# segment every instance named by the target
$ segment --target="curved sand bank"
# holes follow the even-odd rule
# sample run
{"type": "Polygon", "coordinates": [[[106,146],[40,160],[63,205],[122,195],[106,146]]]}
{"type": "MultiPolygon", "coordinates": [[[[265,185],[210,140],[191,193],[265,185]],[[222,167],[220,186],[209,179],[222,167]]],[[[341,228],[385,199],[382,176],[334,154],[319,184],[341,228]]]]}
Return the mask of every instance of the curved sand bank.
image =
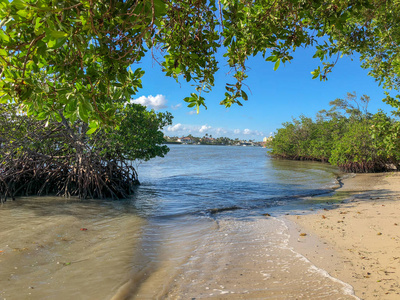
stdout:
{"type": "Polygon", "coordinates": [[[334,205],[330,208],[322,209],[313,214],[309,213],[287,216],[287,220],[292,237],[291,242],[294,249],[302,254],[319,267],[329,272],[330,275],[352,285],[357,296],[363,299],[400,299],[400,173],[382,173],[380,174],[359,174],[355,177],[344,180],[344,186],[337,191],[341,193],[351,193],[347,199],[338,205],[334,205]]]}

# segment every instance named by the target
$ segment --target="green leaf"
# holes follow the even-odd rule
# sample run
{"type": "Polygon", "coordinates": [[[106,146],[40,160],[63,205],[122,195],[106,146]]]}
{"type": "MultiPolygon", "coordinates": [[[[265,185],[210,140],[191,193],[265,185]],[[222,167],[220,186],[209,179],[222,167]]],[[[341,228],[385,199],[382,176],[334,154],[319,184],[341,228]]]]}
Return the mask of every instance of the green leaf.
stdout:
{"type": "Polygon", "coordinates": [[[55,44],[54,48],[59,48],[66,43],[66,42],[68,38],[66,37],[62,38],[57,39],[57,43],[55,44]]]}
{"type": "Polygon", "coordinates": [[[162,0],[154,0],[155,16],[158,17],[163,15],[166,14],[167,10],[166,9],[166,5],[164,1],[162,0]]]}
{"type": "Polygon", "coordinates": [[[6,56],[4,57],[8,56],[8,54],[6,50],[2,49],[0,49],[0,56],[6,56]]]}
{"type": "Polygon", "coordinates": [[[99,128],[99,124],[97,120],[93,121],[92,119],[90,123],[89,122],[89,127],[92,128],[99,128]]]}
{"type": "Polygon", "coordinates": [[[59,38],[67,37],[68,35],[67,33],[60,31],[56,31],[50,30],[50,33],[51,37],[56,38],[56,39],[59,38]]]}
{"type": "Polygon", "coordinates": [[[26,8],[27,6],[27,5],[24,1],[20,0],[13,0],[11,4],[15,6],[17,9],[22,10],[26,8]]]}
{"type": "Polygon", "coordinates": [[[275,64],[274,67],[274,71],[275,71],[279,68],[280,62],[282,60],[278,59],[275,64]]]}
{"type": "Polygon", "coordinates": [[[313,75],[312,79],[314,79],[318,77],[319,75],[319,71],[317,70],[310,73],[313,75]]]}
{"type": "Polygon", "coordinates": [[[38,17],[38,18],[35,19],[35,31],[40,28],[43,24],[41,21],[42,19],[38,17]]]}
{"type": "Polygon", "coordinates": [[[88,101],[82,101],[82,104],[88,112],[92,112],[94,110],[92,104],[88,101]]]}
{"type": "Polygon", "coordinates": [[[41,112],[41,114],[40,112],[36,118],[38,120],[42,120],[46,119],[47,115],[48,115],[47,112],[41,112]]]}
{"type": "Polygon", "coordinates": [[[88,135],[90,135],[94,133],[97,129],[98,128],[91,128],[85,133],[88,135]]]}
{"type": "Polygon", "coordinates": [[[78,109],[79,113],[79,117],[82,118],[80,119],[86,123],[88,123],[88,111],[86,110],[84,105],[82,105],[82,101],[79,105],[78,109]]]}
{"type": "Polygon", "coordinates": [[[59,114],[55,114],[56,121],[58,122],[62,122],[62,119],[60,115],[59,114]]]}
{"type": "Polygon", "coordinates": [[[242,90],[241,92],[241,96],[246,102],[248,99],[248,97],[246,93],[242,90]]]}
{"type": "Polygon", "coordinates": [[[57,41],[57,39],[50,39],[47,43],[48,48],[55,48],[57,41]]]}
{"type": "Polygon", "coordinates": [[[27,14],[28,16],[28,11],[26,10],[21,10],[17,11],[17,14],[22,17],[25,18],[26,18],[27,14]]]}
{"type": "Polygon", "coordinates": [[[6,42],[9,42],[10,40],[9,36],[7,36],[1,29],[0,32],[0,39],[1,39],[6,42]]]}

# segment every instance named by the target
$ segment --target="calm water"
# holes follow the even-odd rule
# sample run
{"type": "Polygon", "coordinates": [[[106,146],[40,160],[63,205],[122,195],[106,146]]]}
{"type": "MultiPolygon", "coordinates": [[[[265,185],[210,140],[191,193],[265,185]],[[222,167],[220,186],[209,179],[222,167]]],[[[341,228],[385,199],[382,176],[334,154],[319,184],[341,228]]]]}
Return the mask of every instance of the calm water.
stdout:
{"type": "Polygon", "coordinates": [[[158,158],[138,166],[141,183],[133,202],[139,213],[148,216],[156,217],[189,214],[206,214],[210,209],[236,207],[244,209],[246,215],[254,209],[286,205],[301,197],[329,193],[337,183],[336,178],[338,174],[337,169],[326,164],[307,162],[298,162],[270,159],[266,154],[268,150],[258,147],[229,147],[177,145],[172,145],[170,153],[164,158],[158,158]]]}
{"type": "Polygon", "coordinates": [[[351,287],[318,269],[288,246],[289,233],[281,216],[292,211],[310,208],[309,196],[329,194],[337,183],[337,170],[327,164],[273,160],[268,157],[265,149],[253,147],[229,147],[172,145],[170,153],[165,157],[142,163],[137,166],[141,183],[132,199],[117,201],[77,201],[48,197],[42,198],[28,197],[0,206],[0,220],[2,227],[0,234],[0,299],[202,299],[354,299],[351,287]],[[263,213],[269,213],[273,217],[266,218],[263,213]]]}

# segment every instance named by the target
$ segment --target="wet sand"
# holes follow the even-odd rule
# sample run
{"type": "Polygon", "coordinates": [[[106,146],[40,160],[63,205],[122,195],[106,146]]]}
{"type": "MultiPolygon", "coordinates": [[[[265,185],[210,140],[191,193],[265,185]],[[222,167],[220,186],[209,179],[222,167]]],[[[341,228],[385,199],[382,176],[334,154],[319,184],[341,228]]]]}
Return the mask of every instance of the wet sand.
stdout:
{"type": "Polygon", "coordinates": [[[220,221],[218,230],[214,234],[210,235],[197,247],[196,251],[188,262],[181,267],[180,275],[175,279],[175,283],[161,299],[204,299],[319,299],[334,300],[355,299],[351,286],[330,276],[323,270],[316,267],[308,260],[293,250],[288,243],[289,237],[286,226],[281,219],[267,217],[262,219],[233,220],[228,218],[220,221]]]}
{"type": "Polygon", "coordinates": [[[362,299],[400,299],[400,173],[386,173],[384,174],[360,174],[344,181],[344,186],[337,191],[344,194],[349,193],[353,194],[339,204],[332,205],[318,211],[300,213],[296,215],[286,216],[292,238],[290,243],[294,249],[302,254],[319,267],[327,271],[332,276],[352,285],[356,295],[362,299]]]}
{"type": "Polygon", "coordinates": [[[0,299],[15,300],[26,299],[37,300],[41,299],[58,300],[83,299],[110,299],[117,290],[121,283],[127,280],[128,275],[132,267],[132,254],[138,246],[137,242],[142,234],[141,229],[145,221],[135,216],[121,212],[115,213],[108,207],[103,207],[94,203],[86,203],[80,202],[70,205],[73,200],[66,201],[61,198],[53,198],[49,197],[37,198],[32,197],[12,202],[7,202],[0,207],[1,228],[0,233],[0,299]]]}

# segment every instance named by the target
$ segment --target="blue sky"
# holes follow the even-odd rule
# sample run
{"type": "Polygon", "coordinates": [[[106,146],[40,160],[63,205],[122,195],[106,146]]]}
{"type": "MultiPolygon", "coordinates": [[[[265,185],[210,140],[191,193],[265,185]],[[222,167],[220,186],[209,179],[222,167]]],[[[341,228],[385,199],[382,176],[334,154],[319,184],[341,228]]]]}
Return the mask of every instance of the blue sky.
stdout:
{"type": "Polygon", "coordinates": [[[361,69],[358,57],[344,57],[340,59],[330,75],[328,81],[322,82],[317,79],[312,79],[311,73],[319,64],[319,60],[312,58],[313,49],[298,49],[291,63],[282,64],[277,71],[273,70],[274,63],[265,62],[261,56],[251,58],[248,63],[249,71],[246,83],[250,89],[247,93],[250,99],[244,102],[242,107],[235,105],[229,108],[219,105],[225,91],[225,82],[234,82],[227,73],[226,64],[220,56],[220,70],[216,75],[215,86],[212,92],[205,94],[207,109],[202,108],[199,115],[192,108],[187,108],[183,98],[194,92],[194,88],[183,80],[178,83],[161,72],[161,67],[148,56],[139,66],[146,71],[143,80],[143,87],[134,98],[139,102],[159,111],[169,111],[174,115],[173,124],[164,130],[165,134],[171,136],[184,136],[190,133],[195,136],[203,136],[207,133],[213,137],[226,136],[233,138],[261,140],[277,130],[282,123],[303,114],[312,118],[320,110],[329,108],[329,102],[338,98],[345,98],[348,92],[356,92],[358,96],[365,94],[371,97],[369,111],[374,113],[379,109],[389,112],[394,109],[382,102],[384,95],[382,88],[372,78],[367,75],[367,70],[361,69]]]}

